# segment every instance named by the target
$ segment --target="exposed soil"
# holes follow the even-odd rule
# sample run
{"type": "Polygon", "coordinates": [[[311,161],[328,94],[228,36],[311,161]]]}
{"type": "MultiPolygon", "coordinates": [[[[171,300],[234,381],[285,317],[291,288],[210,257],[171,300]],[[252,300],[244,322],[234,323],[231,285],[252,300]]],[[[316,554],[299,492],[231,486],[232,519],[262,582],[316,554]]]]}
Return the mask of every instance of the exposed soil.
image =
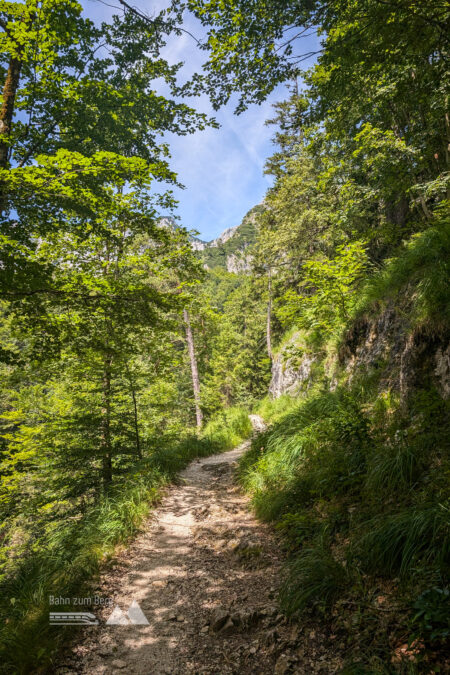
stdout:
{"type": "MultiPolygon", "coordinates": [[[[236,462],[249,446],[248,441],[232,451],[195,461],[181,474],[179,484],[169,489],[160,506],[154,511],[146,529],[123,555],[118,565],[102,579],[98,594],[111,597],[125,613],[133,601],[137,602],[149,621],[148,625],[104,625],[112,611],[111,607],[95,614],[101,619],[100,625],[78,628],[84,639],[68,652],[65,661],[57,667],[59,673],[109,674],[117,672],[148,675],[227,674],[337,672],[338,664],[307,659],[308,666],[302,665],[294,654],[299,629],[289,624],[277,609],[276,598],[283,556],[273,532],[254,518],[249,509],[248,500],[240,491],[234,479],[236,462]]],[[[254,416],[252,421],[256,429],[261,428],[262,420],[254,416]]]]}

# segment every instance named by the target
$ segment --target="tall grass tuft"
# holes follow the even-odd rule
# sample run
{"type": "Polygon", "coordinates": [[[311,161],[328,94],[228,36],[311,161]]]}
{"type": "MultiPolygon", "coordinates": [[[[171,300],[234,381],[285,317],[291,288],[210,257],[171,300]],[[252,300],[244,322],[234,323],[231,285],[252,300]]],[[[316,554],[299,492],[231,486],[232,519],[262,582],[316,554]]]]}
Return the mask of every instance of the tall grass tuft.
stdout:
{"type": "Polygon", "coordinates": [[[368,462],[368,469],[366,481],[367,495],[391,494],[406,495],[417,486],[424,476],[429,459],[433,454],[434,446],[430,438],[411,439],[400,437],[388,441],[384,444],[378,444],[368,462]]]}
{"type": "Polygon", "coordinates": [[[250,494],[258,515],[266,520],[278,519],[291,510],[296,510],[309,506],[316,499],[329,497],[353,489],[358,489],[364,473],[368,448],[371,441],[366,418],[355,397],[341,391],[333,392],[317,391],[301,402],[297,401],[295,408],[289,407],[287,413],[265,433],[255,438],[251,450],[242,461],[240,467],[241,480],[250,494]]]}
{"type": "Polygon", "coordinates": [[[398,574],[400,578],[406,578],[419,566],[431,569],[437,569],[443,573],[450,569],[450,511],[449,504],[433,504],[406,508],[390,515],[378,515],[364,525],[369,529],[355,542],[355,552],[361,563],[363,570],[376,574],[390,576],[398,574]]]}
{"type": "Polygon", "coordinates": [[[306,549],[289,565],[286,579],[282,587],[280,596],[281,604],[286,613],[290,615],[303,610],[311,604],[318,604],[322,606],[329,606],[336,597],[348,585],[348,575],[344,566],[334,558],[330,550],[323,542],[319,542],[316,546],[306,549]]]}
{"type": "Polygon", "coordinates": [[[255,408],[255,413],[261,415],[267,422],[276,422],[278,418],[283,418],[289,410],[291,410],[297,407],[298,403],[295,398],[287,394],[285,394],[275,399],[273,399],[267,396],[261,400],[255,408]]]}
{"type": "Polygon", "coordinates": [[[238,406],[228,408],[224,409],[205,425],[202,435],[205,440],[217,448],[218,452],[230,449],[239,443],[251,434],[252,426],[248,414],[245,409],[238,406]]]}

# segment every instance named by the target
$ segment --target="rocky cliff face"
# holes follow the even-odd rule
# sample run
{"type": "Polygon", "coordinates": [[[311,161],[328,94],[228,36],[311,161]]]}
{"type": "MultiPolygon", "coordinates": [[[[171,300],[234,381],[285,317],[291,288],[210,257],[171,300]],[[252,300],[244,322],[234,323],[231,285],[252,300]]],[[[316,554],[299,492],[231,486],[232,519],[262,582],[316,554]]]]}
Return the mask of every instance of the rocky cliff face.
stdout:
{"type": "MultiPolygon", "coordinates": [[[[390,389],[398,392],[404,401],[418,388],[434,386],[443,398],[450,398],[450,334],[446,332],[438,333],[428,332],[425,328],[412,330],[406,325],[402,316],[392,308],[388,308],[378,316],[369,318],[363,317],[357,320],[347,332],[334,362],[322,366],[332,389],[336,381],[335,376],[337,368],[342,377],[350,384],[355,377],[376,375],[380,389],[390,389]]],[[[314,374],[312,370],[313,364],[323,362],[323,355],[307,353],[295,347],[300,335],[296,333],[286,344],[273,361],[269,393],[274,399],[285,393],[294,395],[312,384],[314,374]]]]}
{"type": "Polygon", "coordinates": [[[226,229],[221,235],[212,241],[206,242],[194,236],[191,236],[191,245],[194,250],[199,251],[203,251],[206,249],[216,248],[226,243],[235,233],[238,229],[238,226],[226,229]]]}
{"type": "Polygon", "coordinates": [[[239,254],[232,254],[227,256],[226,261],[226,268],[228,272],[237,274],[242,273],[248,273],[251,269],[252,258],[250,255],[246,255],[245,250],[239,254]]]}
{"type": "Polygon", "coordinates": [[[272,365],[272,376],[269,388],[269,393],[272,398],[277,398],[284,394],[296,395],[302,390],[306,389],[311,385],[313,378],[313,364],[318,361],[318,357],[312,354],[304,352],[298,349],[297,344],[299,337],[299,333],[295,333],[274,358],[272,365]]]}
{"type": "Polygon", "coordinates": [[[239,226],[226,229],[220,236],[210,242],[202,242],[197,239],[193,242],[197,250],[201,251],[201,256],[207,269],[221,268],[233,273],[245,273],[250,271],[252,259],[249,250],[256,238],[256,219],[258,214],[263,208],[260,204],[248,212],[239,226]]]}
{"type": "Polygon", "coordinates": [[[388,388],[399,392],[404,401],[415,390],[421,387],[434,386],[443,398],[448,398],[450,394],[450,333],[447,331],[435,332],[424,327],[411,329],[400,314],[390,306],[377,317],[370,318],[363,317],[355,322],[345,337],[339,353],[339,363],[344,367],[350,381],[358,374],[370,374],[376,371],[380,374],[380,388],[388,388]]]}
{"type": "Polygon", "coordinates": [[[208,243],[208,247],[216,247],[220,245],[225,244],[230,238],[234,236],[239,226],[228,228],[223,232],[215,239],[208,243]]]}
{"type": "Polygon", "coordinates": [[[191,237],[191,246],[193,250],[198,251],[202,251],[208,246],[207,242],[205,242],[195,237],[191,237]]]}
{"type": "MultiPolygon", "coordinates": [[[[191,234],[190,241],[193,250],[199,253],[206,269],[220,268],[236,274],[249,272],[251,268],[252,258],[248,250],[254,242],[256,237],[256,217],[264,209],[263,205],[257,205],[248,212],[239,226],[228,228],[212,241],[206,242],[191,234]]],[[[158,224],[162,227],[167,227],[175,229],[179,226],[171,216],[161,217],[158,224]]]]}

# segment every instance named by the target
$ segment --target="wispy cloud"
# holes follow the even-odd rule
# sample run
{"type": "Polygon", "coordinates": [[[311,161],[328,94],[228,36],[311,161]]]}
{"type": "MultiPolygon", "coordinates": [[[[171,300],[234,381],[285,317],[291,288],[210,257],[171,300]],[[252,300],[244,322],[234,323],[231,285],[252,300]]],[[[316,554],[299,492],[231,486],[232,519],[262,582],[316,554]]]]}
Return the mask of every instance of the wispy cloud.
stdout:
{"type": "MultiPolygon", "coordinates": [[[[175,194],[179,202],[179,213],[182,223],[189,229],[197,229],[204,239],[212,239],[227,227],[238,225],[247,211],[264,197],[270,180],[263,172],[265,159],[273,153],[273,147],[270,140],[274,130],[265,126],[265,120],[272,116],[271,103],[286,97],[285,87],[279,87],[263,105],[251,107],[240,116],[233,115],[233,106],[225,107],[215,114],[206,96],[188,100],[188,104],[203,112],[216,117],[221,129],[211,128],[185,136],[168,135],[172,155],[171,166],[178,174],[180,182],[185,185],[185,190],[176,189],[175,194]]],[[[185,65],[181,73],[184,78],[200,69],[206,55],[197,48],[195,41],[187,34],[170,37],[163,56],[171,63],[183,61],[185,65]]],[[[108,19],[115,10],[96,0],[83,0],[86,11],[94,20],[108,19]]],[[[169,0],[137,0],[135,4],[145,11],[151,14],[167,6],[169,0]]],[[[205,29],[193,18],[189,16],[186,28],[196,36],[201,36],[205,29]]],[[[118,0],[104,0],[111,4],[118,5],[118,0]]],[[[166,93],[161,84],[161,94],[166,93]]]]}

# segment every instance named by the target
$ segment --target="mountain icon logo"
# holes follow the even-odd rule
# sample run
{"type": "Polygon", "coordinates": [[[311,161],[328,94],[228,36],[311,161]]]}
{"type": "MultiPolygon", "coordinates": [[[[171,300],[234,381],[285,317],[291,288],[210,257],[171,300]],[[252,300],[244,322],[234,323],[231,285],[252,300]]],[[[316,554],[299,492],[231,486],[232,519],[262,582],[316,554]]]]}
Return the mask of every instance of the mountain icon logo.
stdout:
{"type": "Polygon", "coordinates": [[[119,625],[123,626],[128,625],[149,625],[149,622],[136,600],[134,600],[131,604],[126,613],[125,614],[117,604],[106,622],[106,625],[119,625]]]}

